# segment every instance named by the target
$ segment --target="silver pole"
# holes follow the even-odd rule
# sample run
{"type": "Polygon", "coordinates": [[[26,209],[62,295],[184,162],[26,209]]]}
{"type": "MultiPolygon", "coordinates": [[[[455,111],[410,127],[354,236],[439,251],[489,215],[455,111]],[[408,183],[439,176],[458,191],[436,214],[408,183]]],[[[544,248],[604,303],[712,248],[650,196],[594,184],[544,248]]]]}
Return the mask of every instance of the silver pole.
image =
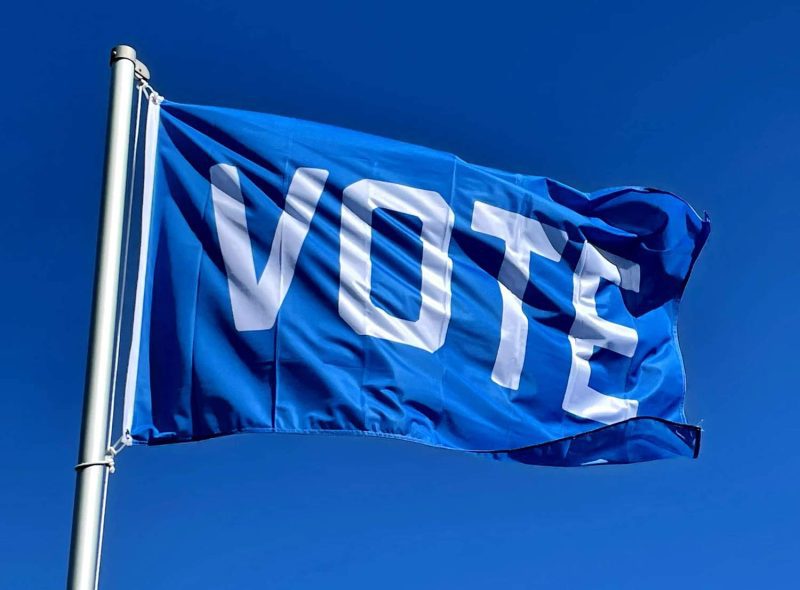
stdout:
{"type": "Polygon", "coordinates": [[[123,225],[136,57],[135,49],[121,44],[113,49],[111,55],[111,88],[106,143],[104,175],[96,260],[91,330],[87,366],[79,456],[78,460],[67,588],[71,590],[94,590],[98,568],[104,486],[111,465],[107,451],[111,387],[123,225]]]}

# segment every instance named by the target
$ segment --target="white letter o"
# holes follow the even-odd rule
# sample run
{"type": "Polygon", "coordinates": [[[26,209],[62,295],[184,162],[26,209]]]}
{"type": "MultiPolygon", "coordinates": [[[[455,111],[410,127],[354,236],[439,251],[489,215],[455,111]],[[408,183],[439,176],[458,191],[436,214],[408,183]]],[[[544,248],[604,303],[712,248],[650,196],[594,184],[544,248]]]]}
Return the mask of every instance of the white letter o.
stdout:
{"type": "Polygon", "coordinates": [[[453,211],[439,193],[394,183],[365,179],[349,185],[343,192],[340,234],[340,281],[338,307],[340,315],[357,334],[376,337],[434,352],[444,344],[450,316],[452,262],[448,253],[454,218],[453,211]],[[415,216],[422,222],[421,303],[419,318],[415,320],[405,320],[392,315],[374,305],[370,299],[372,266],[370,257],[373,213],[378,207],[415,216]]]}

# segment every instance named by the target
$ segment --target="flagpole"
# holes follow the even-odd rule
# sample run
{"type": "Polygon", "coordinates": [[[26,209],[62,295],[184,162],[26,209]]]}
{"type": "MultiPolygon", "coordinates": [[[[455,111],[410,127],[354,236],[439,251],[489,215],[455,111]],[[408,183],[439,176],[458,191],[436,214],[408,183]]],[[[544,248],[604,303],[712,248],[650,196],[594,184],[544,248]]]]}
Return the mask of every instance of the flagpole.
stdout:
{"type": "Polygon", "coordinates": [[[96,256],[91,330],[87,364],[80,445],[76,482],[67,588],[71,590],[95,590],[99,565],[105,481],[113,467],[113,456],[108,450],[109,417],[112,411],[110,399],[113,363],[125,197],[128,167],[132,104],[137,62],[135,49],[121,44],[111,51],[111,87],[108,117],[100,221],[96,256]]]}

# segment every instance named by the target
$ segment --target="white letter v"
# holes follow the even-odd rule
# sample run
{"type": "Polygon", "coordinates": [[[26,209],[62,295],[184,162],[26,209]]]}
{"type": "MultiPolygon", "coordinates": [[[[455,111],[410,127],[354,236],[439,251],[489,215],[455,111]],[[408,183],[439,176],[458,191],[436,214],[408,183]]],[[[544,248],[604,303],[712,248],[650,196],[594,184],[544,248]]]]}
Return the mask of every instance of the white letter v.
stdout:
{"type": "Polygon", "coordinates": [[[218,164],[210,168],[211,191],[218,236],[226,271],[235,327],[239,331],[263,330],[272,328],[294,275],[296,262],[329,173],[325,169],[297,168],[293,178],[274,235],[268,260],[261,277],[257,279],[237,167],[227,164],[218,164]]]}

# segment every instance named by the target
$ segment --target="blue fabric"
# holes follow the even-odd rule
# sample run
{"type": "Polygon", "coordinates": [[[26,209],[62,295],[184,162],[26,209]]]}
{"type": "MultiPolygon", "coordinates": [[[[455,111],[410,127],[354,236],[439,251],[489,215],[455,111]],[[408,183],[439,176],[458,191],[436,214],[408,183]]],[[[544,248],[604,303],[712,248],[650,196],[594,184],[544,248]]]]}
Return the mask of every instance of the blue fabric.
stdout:
{"type": "MultiPolygon", "coordinates": [[[[450,154],[324,125],[270,115],[164,101],[161,107],[139,361],[135,368],[132,442],[149,445],[197,440],[241,432],[356,434],[389,437],[527,463],[551,465],[634,462],[682,455],[696,456],[701,432],[684,417],[685,380],[676,332],[678,304],[692,267],[709,233],[709,223],[673,194],[645,187],[622,187],[586,194],[544,177],[520,175],[469,164],[450,154]],[[354,332],[338,312],[340,221],[344,188],[366,178],[437,191],[452,208],[455,219],[448,253],[452,263],[452,310],[444,344],[434,352],[354,332]],[[227,277],[211,200],[209,169],[220,162],[235,166],[240,173],[256,272],[265,266],[291,178],[299,166],[330,171],[276,323],[271,329],[240,332],[234,325],[227,277]],[[575,320],[573,275],[586,243],[639,265],[641,277],[638,293],[602,280],[596,296],[597,313],[608,321],[635,329],[639,339],[631,359],[597,346],[591,360],[591,386],[600,392],[638,402],[637,417],[612,425],[580,417],[561,409],[573,359],[568,336],[575,320]],[[502,306],[498,277],[504,257],[504,242],[470,227],[476,200],[532,218],[567,234],[560,262],[534,256],[522,306],[529,322],[523,369],[518,389],[503,387],[491,379],[501,334],[502,306]]],[[[414,321],[420,314],[420,221],[414,216],[383,209],[372,217],[372,303],[394,316],[414,321]]]]}

